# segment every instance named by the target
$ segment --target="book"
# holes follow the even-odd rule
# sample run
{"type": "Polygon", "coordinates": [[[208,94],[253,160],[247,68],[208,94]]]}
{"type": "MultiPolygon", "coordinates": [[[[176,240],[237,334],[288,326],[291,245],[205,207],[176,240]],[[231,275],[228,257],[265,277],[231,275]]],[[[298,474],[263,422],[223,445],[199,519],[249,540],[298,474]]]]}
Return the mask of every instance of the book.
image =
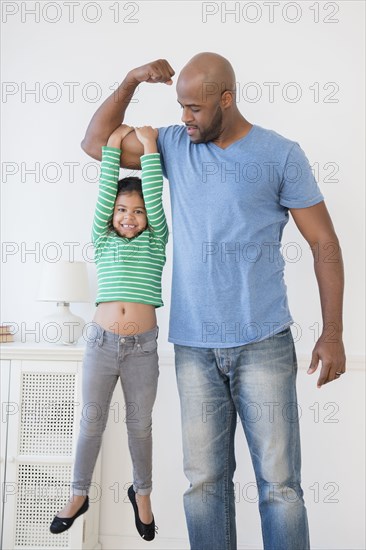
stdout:
{"type": "Polygon", "coordinates": [[[12,328],[12,326],[10,325],[0,325],[0,335],[5,334],[12,334],[11,330],[12,328]]]}
{"type": "Polygon", "coordinates": [[[14,338],[13,334],[9,333],[0,333],[0,343],[14,342],[14,338]]]}

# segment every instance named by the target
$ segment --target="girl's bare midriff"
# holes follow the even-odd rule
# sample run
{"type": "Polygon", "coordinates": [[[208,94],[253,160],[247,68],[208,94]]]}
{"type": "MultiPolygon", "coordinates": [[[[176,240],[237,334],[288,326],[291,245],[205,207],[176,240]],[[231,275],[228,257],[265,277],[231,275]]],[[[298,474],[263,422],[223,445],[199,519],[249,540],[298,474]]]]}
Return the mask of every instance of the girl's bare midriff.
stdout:
{"type": "Polygon", "coordinates": [[[93,320],[105,329],[105,330],[123,335],[133,335],[142,333],[150,330],[156,327],[157,323],[155,310],[155,306],[151,305],[131,302],[122,302],[114,301],[112,302],[101,302],[97,307],[93,320]]]}

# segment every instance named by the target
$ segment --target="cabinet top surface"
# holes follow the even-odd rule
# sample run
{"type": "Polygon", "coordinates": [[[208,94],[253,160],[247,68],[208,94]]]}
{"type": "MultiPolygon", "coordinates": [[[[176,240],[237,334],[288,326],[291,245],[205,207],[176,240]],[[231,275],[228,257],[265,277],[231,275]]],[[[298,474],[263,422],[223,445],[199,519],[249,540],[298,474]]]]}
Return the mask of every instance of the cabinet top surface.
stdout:
{"type": "Polygon", "coordinates": [[[33,343],[12,342],[8,343],[0,343],[0,359],[11,359],[34,358],[39,357],[43,359],[64,360],[78,360],[82,359],[85,349],[85,344],[65,345],[59,345],[47,343],[33,343]]]}

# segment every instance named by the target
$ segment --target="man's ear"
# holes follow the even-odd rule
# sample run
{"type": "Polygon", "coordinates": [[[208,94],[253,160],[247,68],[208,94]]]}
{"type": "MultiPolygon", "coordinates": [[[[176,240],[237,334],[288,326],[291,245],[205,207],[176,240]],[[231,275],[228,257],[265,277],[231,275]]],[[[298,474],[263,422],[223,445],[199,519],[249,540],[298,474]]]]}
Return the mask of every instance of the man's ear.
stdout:
{"type": "Polygon", "coordinates": [[[221,104],[224,109],[230,108],[234,101],[233,91],[227,90],[223,92],[221,96],[221,104]]]}

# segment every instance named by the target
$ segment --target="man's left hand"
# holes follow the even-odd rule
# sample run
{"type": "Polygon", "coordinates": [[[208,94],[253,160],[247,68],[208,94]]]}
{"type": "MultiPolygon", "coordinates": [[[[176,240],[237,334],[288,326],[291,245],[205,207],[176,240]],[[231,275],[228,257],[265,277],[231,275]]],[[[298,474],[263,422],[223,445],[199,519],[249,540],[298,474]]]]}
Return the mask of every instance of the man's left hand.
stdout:
{"type": "Polygon", "coordinates": [[[346,360],[342,337],[335,334],[337,333],[330,334],[329,330],[322,333],[313,350],[311,363],[308,370],[308,374],[313,374],[318,368],[319,361],[321,361],[322,365],[319,378],[317,384],[318,388],[327,383],[339,379],[346,370],[346,360]]]}

